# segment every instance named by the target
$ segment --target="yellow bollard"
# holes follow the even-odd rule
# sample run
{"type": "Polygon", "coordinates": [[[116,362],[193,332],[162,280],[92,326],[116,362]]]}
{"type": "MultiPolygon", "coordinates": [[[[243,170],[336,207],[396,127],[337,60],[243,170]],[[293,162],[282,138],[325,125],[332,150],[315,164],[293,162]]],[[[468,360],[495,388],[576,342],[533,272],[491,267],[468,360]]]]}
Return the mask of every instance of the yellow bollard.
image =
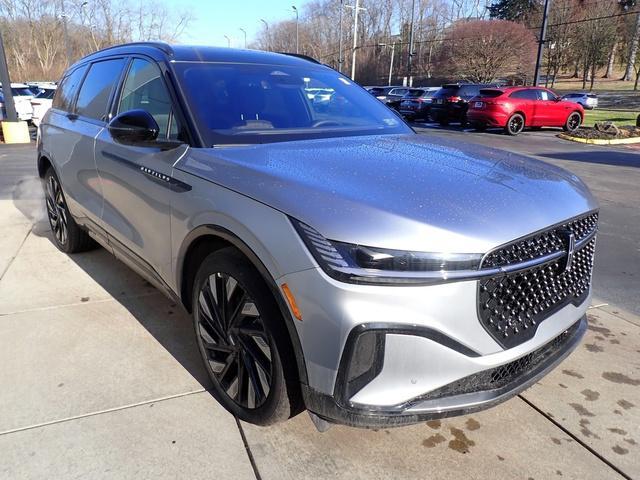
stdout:
{"type": "Polygon", "coordinates": [[[8,144],[23,143],[30,143],[31,141],[27,122],[23,121],[12,122],[10,121],[2,121],[1,123],[4,142],[8,144]]]}

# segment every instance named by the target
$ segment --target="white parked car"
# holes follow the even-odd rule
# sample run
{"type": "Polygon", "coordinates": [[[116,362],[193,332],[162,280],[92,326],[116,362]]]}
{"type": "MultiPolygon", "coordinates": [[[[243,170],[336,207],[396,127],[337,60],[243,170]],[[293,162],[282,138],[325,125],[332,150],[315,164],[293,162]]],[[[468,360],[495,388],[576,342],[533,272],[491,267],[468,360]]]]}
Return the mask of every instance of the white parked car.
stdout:
{"type": "MultiPolygon", "coordinates": [[[[17,115],[19,120],[27,121],[31,120],[32,116],[32,107],[29,98],[20,96],[14,96],[14,102],[16,110],[17,115]]],[[[0,89],[0,120],[4,120],[7,116],[7,115],[4,103],[4,95],[0,89]]]]}
{"type": "Polygon", "coordinates": [[[563,100],[572,102],[580,104],[584,109],[595,109],[598,105],[598,99],[596,94],[588,93],[570,93],[562,97],[563,100]]]}
{"type": "Polygon", "coordinates": [[[32,116],[31,121],[37,128],[39,125],[41,120],[47,111],[51,108],[54,95],[57,87],[54,85],[50,85],[46,86],[41,86],[42,91],[34,98],[30,102],[32,109],[32,116]]]}

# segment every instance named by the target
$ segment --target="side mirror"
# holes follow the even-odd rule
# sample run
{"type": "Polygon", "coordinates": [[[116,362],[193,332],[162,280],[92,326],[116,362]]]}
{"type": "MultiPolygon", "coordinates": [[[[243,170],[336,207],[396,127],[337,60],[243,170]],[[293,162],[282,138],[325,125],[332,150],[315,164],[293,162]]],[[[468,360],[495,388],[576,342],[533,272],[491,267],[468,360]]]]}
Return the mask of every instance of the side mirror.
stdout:
{"type": "Polygon", "coordinates": [[[117,142],[125,145],[140,146],[148,146],[157,140],[159,132],[159,127],[156,121],[146,110],[136,109],[121,113],[114,117],[109,123],[107,127],[113,139],[117,142]]]}

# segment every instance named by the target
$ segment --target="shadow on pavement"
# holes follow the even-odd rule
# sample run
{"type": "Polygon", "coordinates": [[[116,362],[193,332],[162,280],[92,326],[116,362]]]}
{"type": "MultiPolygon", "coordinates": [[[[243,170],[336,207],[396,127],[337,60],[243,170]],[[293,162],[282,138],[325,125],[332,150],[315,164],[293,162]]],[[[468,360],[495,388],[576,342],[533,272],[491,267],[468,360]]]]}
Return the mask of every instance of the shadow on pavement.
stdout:
{"type": "Polygon", "coordinates": [[[606,152],[593,150],[595,151],[571,152],[543,153],[539,153],[538,156],[546,158],[556,159],[607,165],[630,167],[640,167],[640,155],[632,155],[636,152],[616,151],[607,150],[606,152]]]}

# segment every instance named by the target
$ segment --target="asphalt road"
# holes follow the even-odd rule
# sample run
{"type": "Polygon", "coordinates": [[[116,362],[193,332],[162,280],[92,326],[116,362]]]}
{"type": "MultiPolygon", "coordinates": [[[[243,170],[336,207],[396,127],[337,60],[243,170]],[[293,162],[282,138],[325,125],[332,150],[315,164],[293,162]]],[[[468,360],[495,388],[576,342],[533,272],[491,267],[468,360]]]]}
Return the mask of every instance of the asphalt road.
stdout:
{"type": "Polygon", "coordinates": [[[640,314],[640,217],[640,145],[613,147],[587,145],[568,141],[555,137],[561,131],[553,129],[524,133],[516,137],[511,137],[499,131],[488,131],[484,133],[464,131],[456,127],[444,128],[430,124],[415,127],[418,132],[425,135],[438,135],[532,156],[569,170],[584,180],[600,202],[600,224],[594,272],[594,295],[605,302],[614,304],[635,314],[640,314]]]}

